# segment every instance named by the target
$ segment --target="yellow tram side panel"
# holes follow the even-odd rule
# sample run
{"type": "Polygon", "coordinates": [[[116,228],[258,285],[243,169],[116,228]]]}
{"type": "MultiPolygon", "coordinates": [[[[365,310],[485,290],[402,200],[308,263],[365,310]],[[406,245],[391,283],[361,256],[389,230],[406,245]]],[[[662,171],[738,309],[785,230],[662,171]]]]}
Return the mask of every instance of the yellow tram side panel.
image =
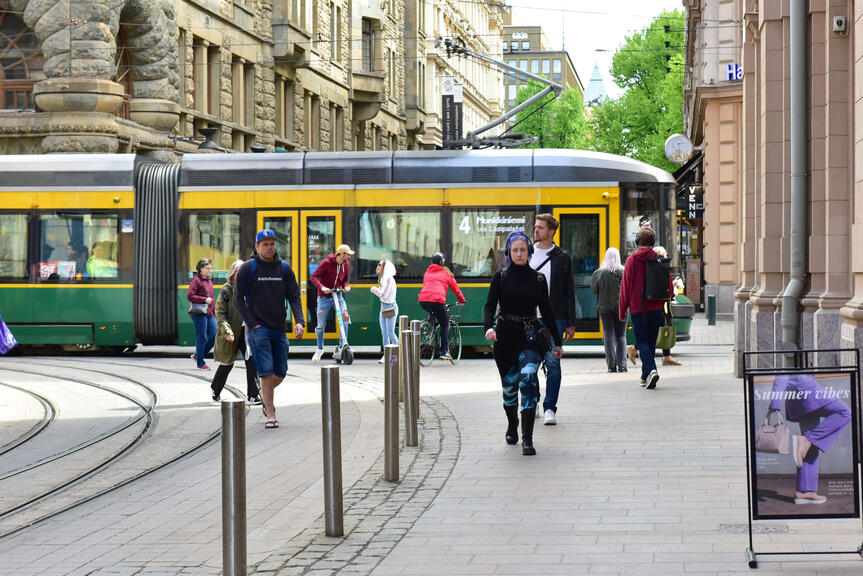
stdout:
{"type": "Polygon", "coordinates": [[[5,190],[0,187],[0,207],[7,210],[30,210],[34,209],[55,210],[85,209],[104,210],[115,210],[132,209],[134,205],[134,191],[130,189],[98,189],[84,190],[77,188],[44,190],[40,189],[20,190],[5,190]]]}
{"type": "Polygon", "coordinates": [[[356,201],[353,187],[338,186],[315,188],[304,186],[286,186],[267,189],[243,189],[234,187],[199,189],[180,189],[179,209],[184,210],[204,209],[208,210],[253,208],[258,210],[319,208],[332,207],[340,208],[354,205],[356,201]]]}

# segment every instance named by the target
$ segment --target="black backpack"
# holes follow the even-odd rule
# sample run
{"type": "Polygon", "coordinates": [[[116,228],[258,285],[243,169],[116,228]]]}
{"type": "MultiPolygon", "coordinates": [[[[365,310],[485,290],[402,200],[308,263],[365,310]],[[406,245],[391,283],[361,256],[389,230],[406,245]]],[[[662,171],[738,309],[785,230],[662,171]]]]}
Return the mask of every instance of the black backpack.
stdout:
{"type": "Polygon", "coordinates": [[[671,274],[670,259],[658,257],[646,259],[646,274],[643,295],[645,299],[657,301],[666,301],[670,299],[671,295],[669,286],[671,274]]]}

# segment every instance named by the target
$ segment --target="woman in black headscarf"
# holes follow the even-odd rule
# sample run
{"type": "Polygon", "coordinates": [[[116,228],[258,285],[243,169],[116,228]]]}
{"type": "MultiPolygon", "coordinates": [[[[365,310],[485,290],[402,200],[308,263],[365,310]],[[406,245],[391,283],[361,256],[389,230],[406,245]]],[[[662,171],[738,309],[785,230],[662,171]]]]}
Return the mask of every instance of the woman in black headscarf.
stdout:
{"type": "Polygon", "coordinates": [[[533,247],[531,240],[520,230],[508,235],[505,252],[509,265],[495,274],[491,282],[484,311],[484,325],[487,339],[494,342],[494,358],[500,374],[503,391],[503,403],[508,422],[505,441],[512,446],[518,442],[518,396],[521,392],[522,449],[524,455],[536,455],[532,440],[536,405],[539,399],[538,371],[545,353],[553,344],[555,357],[562,358],[562,343],[559,333],[545,329],[539,321],[536,312],[538,307],[545,326],[554,326],[554,318],[550,305],[545,277],[531,268],[529,262],[533,247]]]}

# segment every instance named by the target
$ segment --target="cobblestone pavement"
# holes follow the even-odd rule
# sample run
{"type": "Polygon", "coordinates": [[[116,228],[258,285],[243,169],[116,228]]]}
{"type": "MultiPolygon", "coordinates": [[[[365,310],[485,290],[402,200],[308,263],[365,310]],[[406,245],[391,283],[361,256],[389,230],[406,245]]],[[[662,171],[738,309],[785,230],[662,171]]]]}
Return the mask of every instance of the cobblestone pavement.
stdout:
{"type": "MultiPolygon", "coordinates": [[[[505,425],[495,368],[490,358],[464,360],[456,366],[438,362],[422,371],[422,398],[419,447],[401,449],[399,483],[383,481],[383,439],[382,370],[372,355],[340,369],[345,537],[324,536],[319,367],[304,357],[291,357],[290,375],[276,393],[280,429],[264,430],[261,409],[252,406],[246,416],[249,574],[286,575],[368,574],[378,576],[409,574],[746,574],[747,504],[742,383],[731,375],[733,327],[722,321],[711,327],[696,319],[691,342],[675,346],[674,355],[684,366],[664,369],[656,391],[640,389],[636,372],[609,374],[595,349],[571,353],[563,360],[564,380],[556,426],[538,426],[535,435],[538,456],[526,457],[503,441],[505,425]]],[[[220,446],[215,442],[143,478],[0,541],[0,575],[54,575],[221,574],[220,446]]],[[[118,358],[0,358],[0,370],[27,363],[53,366],[57,377],[80,378],[85,367],[147,382],[166,392],[156,402],[157,425],[148,440],[168,453],[172,448],[159,419],[173,417],[172,437],[200,438],[217,430],[218,406],[208,401],[207,386],[179,348],[171,356],[149,350],[118,358]]],[[[855,550],[861,543],[861,520],[755,522],[755,551],[855,550]]],[[[861,574],[863,563],[857,555],[759,557],[759,574],[861,574]]],[[[40,406],[24,393],[0,391],[0,444],[43,416],[40,406]]],[[[105,416],[92,408],[87,421],[86,406],[75,406],[75,416],[92,426],[105,416]]],[[[29,377],[0,371],[1,381],[26,389],[29,377]]],[[[237,368],[228,383],[243,389],[243,371],[237,368]]]]}

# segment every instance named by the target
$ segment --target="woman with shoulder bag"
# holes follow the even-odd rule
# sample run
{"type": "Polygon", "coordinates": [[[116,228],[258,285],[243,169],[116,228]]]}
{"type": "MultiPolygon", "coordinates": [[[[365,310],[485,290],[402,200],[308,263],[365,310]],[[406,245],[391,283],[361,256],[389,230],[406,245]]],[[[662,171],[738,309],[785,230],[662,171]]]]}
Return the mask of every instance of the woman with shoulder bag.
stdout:
{"type": "Polygon", "coordinates": [[[215,315],[215,307],[213,295],[213,284],[211,276],[212,264],[208,258],[201,258],[196,265],[196,271],[187,291],[187,299],[191,303],[189,312],[194,324],[196,335],[196,351],[192,358],[196,360],[198,370],[211,370],[204,360],[206,355],[213,347],[217,330],[215,315]]]}
{"type": "MultiPolygon", "coordinates": [[[[496,273],[492,279],[484,309],[485,338],[494,342],[493,354],[500,375],[503,392],[503,404],[508,423],[505,437],[507,444],[513,445],[518,442],[519,408],[518,397],[521,392],[522,455],[536,455],[532,437],[535,419],[535,408],[539,400],[539,386],[537,373],[550,343],[547,338],[549,331],[544,330],[535,313],[538,306],[545,326],[554,326],[554,318],[551,308],[545,276],[529,267],[529,259],[533,249],[532,243],[523,231],[515,231],[508,236],[504,254],[511,263],[504,269],[496,273]]],[[[562,358],[561,337],[557,331],[551,331],[554,356],[562,358]]]]}
{"type": "MultiPolygon", "coordinates": [[[[395,329],[398,307],[396,301],[397,286],[394,278],[396,271],[394,264],[386,258],[378,263],[376,270],[378,274],[379,285],[371,287],[371,292],[379,298],[381,303],[380,318],[379,317],[383,346],[392,344],[398,345],[395,329]]],[[[384,364],[384,356],[378,362],[384,364]]]]}
{"type": "Polygon", "coordinates": [[[259,385],[255,365],[245,341],[243,318],[233,304],[234,284],[236,276],[243,261],[238,259],[230,267],[226,281],[215,304],[215,315],[218,325],[218,329],[215,341],[214,360],[219,364],[211,384],[213,401],[220,401],[220,394],[226,383],[228,375],[232,370],[238,348],[242,352],[245,362],[247,385],[247,396],[250,404],[260,404],[259,385]]]}

